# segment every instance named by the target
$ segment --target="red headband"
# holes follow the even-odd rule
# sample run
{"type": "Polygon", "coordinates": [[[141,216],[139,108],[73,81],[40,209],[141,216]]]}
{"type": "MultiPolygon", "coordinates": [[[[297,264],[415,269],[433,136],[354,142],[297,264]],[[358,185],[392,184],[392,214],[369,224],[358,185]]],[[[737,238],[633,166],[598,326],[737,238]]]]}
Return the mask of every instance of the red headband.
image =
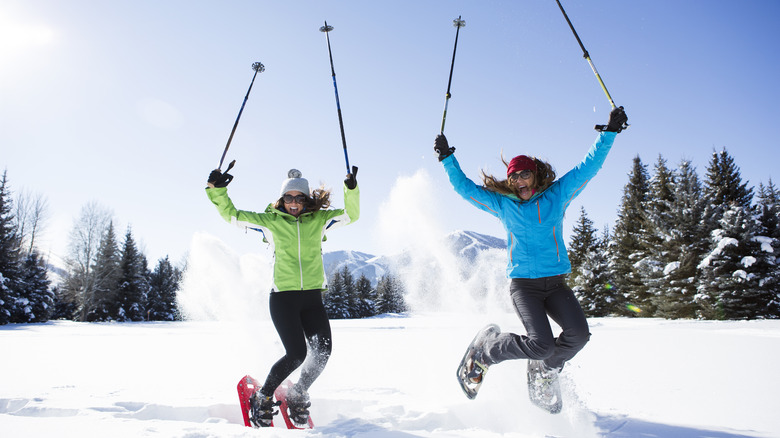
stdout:
{"type": "Polygon", "coordinates": [[[529,170],[536,171],[537,167],[535,161],[531,158],[525,155],[520,155],[513,158],[510,162],[507,169],[507,177],[512,174],[524,170],[529,170]]]}

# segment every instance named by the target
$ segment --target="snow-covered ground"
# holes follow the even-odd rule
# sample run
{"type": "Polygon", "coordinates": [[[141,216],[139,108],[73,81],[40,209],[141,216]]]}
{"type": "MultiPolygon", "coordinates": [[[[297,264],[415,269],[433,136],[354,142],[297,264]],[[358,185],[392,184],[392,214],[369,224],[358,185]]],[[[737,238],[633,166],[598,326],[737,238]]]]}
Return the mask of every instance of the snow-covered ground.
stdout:
{"type": "Polygon", "coordinates": [[[780,437],[779,380],[774,369],[780,358],[780,321],[707,322],[616,318],[590,319],[592,340],[563,370],[564,408],[561,414],[549,415],[528,402],[524,361],[505,362],[492,367],[476,400],[467,400],[457,383],[454,371],[475,331],[493,321],[505,330],[522,333],[522,325],[509,306],[503,251],[487,250],[471,261],[470,277],[464,278],[458,255],[441,251],[439,235],[422,232],[403,275],[413,313],[369,319],[332,321],[334,352],[324,373],[311,388],[313,431],[290,431],[281,428],[257,430],[243,426],[235,385],[247,373],[262,381],[283,350],[267,311],[271,264],[268,254],[239,254],[206,232],[194,235],[178,301],[189,321],[165,323],[81,323],[60,321],[43,324],[0,326],[0,438],[35,437],[179,437],[183,438],[230,437],[368,437],[391,438],[424,437],[484,438],[497,437],[656,437],[697,438],[780,437]]]}
{"type": "Polygon", "coordinates": [[[247,372],[260,380],[283,351],[271,323],[264,317],[256,321],[96,324],[69,322],[0,326],[0,436],[5,437],[341,437],[684,437],[780,437],[777,396],[780,392],[780,380],[774,370],[780,358],[780,321],[723,322],[671,321],[652,319],[591,319],[592,341],[568,366],[563,375],[565,406],[561,415],[550,415],[531,405],[526,396],[524,361],[502,363],[491,368],[477,400],[466,400],[455,380],[455,367],[475,331],[488,322],[496,322],[506,330],[522,331],[519,321],[511,312],[479,316],[448,313],[431,313],[333,322],[334,352],[324,373],[311,389],[313,431],[256,430],[242,426],[235,384],[247,372]]]}

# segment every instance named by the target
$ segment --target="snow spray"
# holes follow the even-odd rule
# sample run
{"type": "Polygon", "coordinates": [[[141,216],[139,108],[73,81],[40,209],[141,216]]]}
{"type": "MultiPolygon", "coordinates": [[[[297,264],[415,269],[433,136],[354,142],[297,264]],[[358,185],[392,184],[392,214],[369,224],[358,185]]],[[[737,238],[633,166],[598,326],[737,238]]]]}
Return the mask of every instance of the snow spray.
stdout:
{"type": "Polygon", "coordinates": [[[240,256],[219,239],[206,233],[195,233],[192,238],[189,255],[180,290],[177,295],[179,307],[185,319],[190,320],[235,321],[246,321],[269,320],[268,299],[272,283],[272,260],[259,254],[246,254],[240,256]]]}
{"type": "MultiPolygon", "coordinates": [[[[447,210],[438,203],[442,197],[438,186],[434,184],[428,172],[421,169],[411,176],[402,176],[397,179],[388,198],[380,207],[381,212],[377,235],[381,238],[380,244],[385,254],[396,254],[391,258],[396,261],[392,269],[404,285],[406,292],[406,300],[413,312],[445,312],[460,313],[510,311],[509,294],[509,283],[505,276],[506,252],[502,250],[483,251],[473,260],[456,253],[448,243],[447,236],[454,231],[442,228],[447,210]]],[[[474,214],[481,214],[475,210],[474,214]]]]}

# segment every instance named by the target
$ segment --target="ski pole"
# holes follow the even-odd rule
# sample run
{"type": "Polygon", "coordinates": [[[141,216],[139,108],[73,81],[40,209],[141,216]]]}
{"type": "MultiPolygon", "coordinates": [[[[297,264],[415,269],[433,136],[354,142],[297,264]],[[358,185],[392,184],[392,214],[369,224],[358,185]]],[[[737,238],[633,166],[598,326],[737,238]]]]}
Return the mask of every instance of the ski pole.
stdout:
{"type": "MultiPolygon", "coordinates": [[[[563,7],[560,0],[556,0],[557,3],[562,13],[574,35],[583,52],[583,56],[588,62],[598,81],[610,104],[612,109],[616,109],[616,105],[607,89],[590,56],[577,33],[563,7]]],[[[606,125],[596,125],[594,129],[601,131],[605,129],[606,125]]],[[[623,129],[626,129],[630,125],[624,123],[623,129]]]]}
{"type": "MultiPolygon", "coordinates": [[[[221,168],[235,132],[240,118],[252,88],[255,79],[258,73],[262,73],[265,69],[264,65],[260,62],[256,62],[252,64],[252,68],[255,72],[254,74],[248,90],[241,106],[237,117],[234,124],[218,166],[217,170],[221,170],[221,168]]],[[[235,163],[235,159],[234,161],[230,163],[228,168],[225,172],[231,169],[235,163]]]]}
{"type": "Polygon", "coordinates": [[[449,100],[451,97],[450,89],[451,91],[451,84],[454,67],[455,57],[456,54],[458,37],[460,28],[466,25],[465,21],[461,19],[460,15],[457,19],[453,20],[453,25],[457,28],[452,58],[451,66],[446,94],[445,103],[440,133],[443,134],[445,125],[448,105],[449,100]]]}
{"type": "Polygon", "coordinates": [[[335,71],[333,61],[331,46],[329,39],[329,32],[333,30],[333,26],[328,25],[326,20],[323,26],[319,28],[320,31],[325,33],[327,42],[329,56],[333,82],[338,116],[345,160],[348,175],[351,171],[347,150],[347,146],[344,129],[342,114],[340,105],[335,71]]]}

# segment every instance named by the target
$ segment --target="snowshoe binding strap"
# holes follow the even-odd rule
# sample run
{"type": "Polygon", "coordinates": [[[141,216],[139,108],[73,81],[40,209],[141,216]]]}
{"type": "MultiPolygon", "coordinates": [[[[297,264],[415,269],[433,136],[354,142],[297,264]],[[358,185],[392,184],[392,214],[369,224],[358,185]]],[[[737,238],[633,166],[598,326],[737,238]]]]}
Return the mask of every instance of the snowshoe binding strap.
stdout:
{"type": "Polygon", "coordinates": [[[271,427],[273,422],[273,417],[279,413],[280,411],[273,409],[282,403],[278,401],[274,402],[272,396],[265,396],[258,392],[257,392],[250,398],[250,418],[252,423],[256,428],[263,427],[271,427]]]}

